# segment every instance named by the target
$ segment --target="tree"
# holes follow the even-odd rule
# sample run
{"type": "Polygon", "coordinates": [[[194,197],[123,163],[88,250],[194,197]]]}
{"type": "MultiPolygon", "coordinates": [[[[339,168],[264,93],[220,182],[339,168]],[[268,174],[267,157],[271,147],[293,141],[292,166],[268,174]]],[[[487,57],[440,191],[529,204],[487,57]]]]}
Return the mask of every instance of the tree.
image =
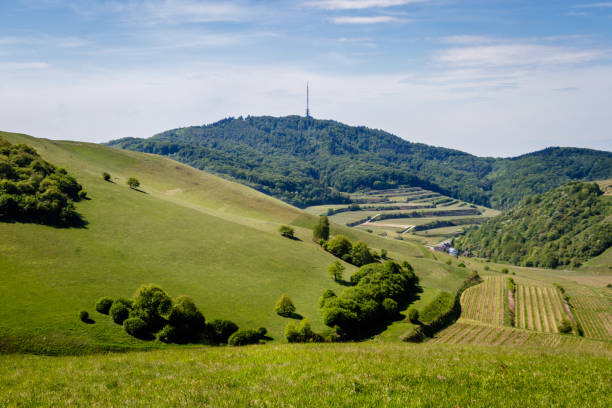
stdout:
{"type": "Polygon", "coordinates": [[[140,186],[140,182],[135,178],[131,177],[127,180],[127,184],[130,188],[135,189],[140,186]]]}
{"type": "Polygon", "coordinates": [[[350,252],[351,257],[353,264],[357,266],[361,266],[372,263],[375,261],[374,257],[367,246],[364,242],[358,241],[352,248],[350,252]]]}
{"type": "Polygon", "coordinates": [[[351,242],[343,235],[335,235],[332,239],[328,241],[326,245],[326,249],[337,257],[341,258],[345,255],[349,254],[351,252],[352,246],[351,242]]]}
{"type": "Polygon", "coordinates": [[[329,276],[333,278],[334,281],[338,281],[342,280],[345,267],[338,261],[336,261],[330,265],[327,269],[329,276]]]}
{"type": "Polygon", "coordinates": [[[294,229],[291,227],[286,225],[282,225],[278,228],[278,232],[283,236],[289,238],[294,238],[294,229]]]}
{"type": "Polygon", "coordinates": [[[388,255],[388,253],[386,249],[381,249],[380,253],[380,257],[385,260],[387,259],[388,255]]]}
{"type": "Polygon", "coordinates": [[[110,181],[111,177],[111,175],[109,173],[105,172],[103,172],[103,176],[102,174],[104,180],[106,181],[110,181]]]}
{"type": "Polygon", "coordinates": [[[330,229],[329,225],[329,221],[327,216],[321,216],[317,224],[313,230],[313,238],[316,240],[328,240],[329,238],[330,229]]]}
{"type": "Polygon", "coordinates": [[[134,298],[133,307],[130,317],[139,317],[146,323],[151,331],[155,332],[163,327],[166,323],[166,318],[172,310],[172,300],[164,290],[155,284],[143,285],[138,289],[134,298]]]}
{"type": "Polygon", "coordinates": [[[295,313],[296,309],[291,299],[288,295],[284,294],[279,298],[276,304],[275,309],[274,309],[276,313],[282,316],[290,316],[295,313]]]}

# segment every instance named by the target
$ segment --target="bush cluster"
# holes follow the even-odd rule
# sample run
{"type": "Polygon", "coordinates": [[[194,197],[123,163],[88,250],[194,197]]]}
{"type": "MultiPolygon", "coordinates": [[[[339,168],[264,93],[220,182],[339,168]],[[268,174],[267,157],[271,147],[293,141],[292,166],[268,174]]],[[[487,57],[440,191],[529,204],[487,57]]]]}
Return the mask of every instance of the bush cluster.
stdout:
{"type": "Polygon", "coordinates": [[[74,203],[86,197],[81,185],[63,169],[58,168],[42,159],[33,147],[23,144],[11,144],[0,137],[0,220],[10,220],[36,222],[49,225],[68,226],[81,226],[84,222],[81,217],[76,211],[74,203]]]}
{"type": "Polygon", "coordinates": [[[305,318],[298,322],[292,321],[288,323],[285,329],[285,335],[289,343],[323,342],[325,340],[323,336],[317,333],[312,330],[308,319],[305,318]]]}
{"type": "MultiPolygon", "coordinates": [[[[96,310],[101,313],[109,314],[115,323],[122,325],[128,334],[141,339],[152,339],[156,337],[162,342],[182,344],[187,343],[211,343],[218,344],[227,343],[229,338],[238,330],[238,325],[228,320],[216,320],[208,324],[193,300],[187,296],[180,296],[173,299],[159,286],[152,284],[140,286],[133,299],[125,299],[121,298],[114,300],[108,297],[101,298],[96,305],[96,310]]],[[[265,329],[259,329],[261,336],[265,336],[265,329]]]]}
{"type": "Polygon", "coordinates": [[[333,327],[338,335],[347,338],[359,338],[367,335],[392,318],[391,313],[395,313],[400,304],[404,304],[417,289],[418,280],[409,264],[400,265],[392,261],[388,261],[384,264],[371,264],[363,266],[350,277],[355,286],[345,290],[340,297],[336,296],[331,292],[326,291],[320,300],[321,309],[324,323],[328,326],[333,327]]]}
{"type": "Polygon", "coordinates": [[[242,346],[252,344],[259,344],[260,342],[265,336],[267,332],[265,328],[258,329],[241,329],[237,331],[230,336],[228,340],[228,344],[234,346],[242,346]]]}
{"type": "MultiPolygon", "coordinates": [[[[323,240],[319,241],[323,248],[332,254],[348,263],[352,264],[359,267],[365,265],[378,261],[381,257],[379,255],[369,249],[367,245],[363,242],[359,241],[354,244],[344,235],[339,234],[334,236],[328,241],[323,240]]],[[[384,252],[386,258],[387,254],[386,249],[384,252]]]]}

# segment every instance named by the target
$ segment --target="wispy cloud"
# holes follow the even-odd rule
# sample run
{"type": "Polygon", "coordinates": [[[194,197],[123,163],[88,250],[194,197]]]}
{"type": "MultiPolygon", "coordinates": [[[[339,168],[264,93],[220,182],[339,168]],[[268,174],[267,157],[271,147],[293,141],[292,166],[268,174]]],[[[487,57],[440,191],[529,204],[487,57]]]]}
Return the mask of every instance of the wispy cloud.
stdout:
{"type": "Polygon", "coordinates": [[[429,1],[427,0],[313,0],[302,3],[308,6],[330,10],[350,10],[376,8],[384,8],[396,6],[400,6],[413,3],[419,3],[429,1]]]}
{"type": "Polygon", "coordinates": [[[393,16],[341,16],[332,18],[331,21],[336,24],[374,24],[387,23],[402,22],[406,22],[407,20],[398,18],[393,16]]]}
{"type": "Polygon", "coordinates": [[[497,67],[558,65],[579,64],[607,58],[611,56],[610,50],[590,49],[574,49],[533,44],[502,44],[494,45],[452,48],[438,52],[433,58],[437,62],[453,66],[476,67],[497,67]]]}
{"type": "Polygon", "coordinates": [[[612,2],[594,2],[596,3],[591,3],[576,5],[575,8],[612,8],[612,2]]]}
{"type": "Polygon", "coordinates": [[[51,67],[49,63],[43,62],[33,61],[35,62],[0,62],[0,71],[7,71],[16,72],[21,71],[42,70],[47,69],[51,67]]]}
{"type": "Polygon", "coordinates": [[[192,22],[196,23],[205,22],[230,22],[241,21],[249,17],[249,12],[248,7],[231,1],[205,2],[189,0],[151,0],[143,3],[141,8],[145,11],[147,18],[151,19],[156,22],[173,23],[177,23],[192,22]]]}

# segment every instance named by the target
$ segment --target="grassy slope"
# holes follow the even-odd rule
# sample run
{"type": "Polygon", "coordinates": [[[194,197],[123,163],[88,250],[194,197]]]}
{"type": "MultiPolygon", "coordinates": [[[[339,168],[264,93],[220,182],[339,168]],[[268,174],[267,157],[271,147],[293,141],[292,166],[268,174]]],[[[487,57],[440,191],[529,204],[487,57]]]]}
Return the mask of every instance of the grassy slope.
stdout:
{"type": "MultiPolygon", "coordinates": [[[[0,223],[0,349],[13,347],[5,343],[20,343],[17,348],[59,353],[91,348],[93,344],[143,346],[142,342],[131,339],[107,317],[94,312],[93,304],[101,296],[131,296],[139,284],[153,282],[161,285],[173,296],[187,294],[192,296],[208,318],[229,318],[244,326],[266,326],[276,340],[280,338],[286,321],[272,312],[276,298],[287,292],[293,299],[300,313],[310,318],[316,328],[322,329],[316,300],[325,289],[343,290],[326,276],[326,267],[335,259],[310,241],[311,231],[307,229],[317,219],[295,208],[245,187],[196,170],[163,157],[119,150],[87,143],[49,141],[16,134],[1,134],[12,142],[24,142],[34,146],[45,159],[65,168],[82,183],[92,199],[78,204],[77,208],[89,223],[86,229],[60,229],[33,224],[0,223]],[[296,233],[303,241],[293,241],[280,237],[276,231],[279,223],[292,223],[298,226],[296,233]],[[141,181],[144,193],[128,189],[124,181],[133,175],[141,181]],[[84,325],[77,318],[80,309],[88,310],[97,323],[84,325]],[[111,173],[115,183],[102,181],[102,171],[111,173]]],[[[332,231],[345,233],[352,239],[362,239],[375,248],[387,248],[391,256],[399,260],[409,259],[423,278],[423,284],[451,290],[462,282],[465,271],[425,259],[421,247],[402,242],[389,240],[335,225],[332,231]]]]}
{"type": "Polygon", "coordinates": [[[612,359],[611,354],[537,348],[501,348],[440,345],[376,344],[289,345],[255,346],[240,348],[208,348],[78,357],[0,356],[0,405],[15,406],[209,406],[214,407],[259,406],[340,407],[371,406],[403,407],[418,406],[504,407],[567,406],[608,407],[612,405],[610,382],[612,375],[612,359]]]}

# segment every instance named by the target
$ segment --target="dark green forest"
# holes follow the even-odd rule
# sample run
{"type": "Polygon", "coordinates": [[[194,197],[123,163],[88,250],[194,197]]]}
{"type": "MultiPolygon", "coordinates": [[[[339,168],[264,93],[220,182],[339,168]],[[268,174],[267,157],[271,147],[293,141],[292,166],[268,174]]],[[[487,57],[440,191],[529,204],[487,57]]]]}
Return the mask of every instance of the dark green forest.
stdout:
{"type": "Polygon", "coordinates": [[[467,250],[478,256],[509,262],[519,265],[553,268],[566,265],[577,267],[586,260],[600,254],[612,245],[612,224],[609,217],[612,213],[612,197],[604,196],[596,183],[570,182],[564,186],[545,193],[524,199],[521,203],[510,210],[483,223],[480,228],[471,230],[464,236],[456,239],[455,246],[462,251],[467,250]]]}
{"type": "Polygon", "coordinates": [[[24,144],[11,144],[0,137],[0,220],[7,221],[23,221],[60,226],[83,226],[84,222],[75,209],[74,203],[86,197],[86,193],[78,182],[63,169],[57,167],[43,160],[38,154],[34,148],[24,144]]]}
{"type": "Polygon", "coordinates": [[[334,121],[292,116],[278,118],[265,117],[230,118],[208,125],[169,130],[147,139],[126,138],[109,142],[111,146],[168,156],[197,168],[226,176],[300,207],[317,204],[348,202],[348,198],[340,193],[371,189],[382,189],[404,186],[421,187],[470,202],[497,208],[509,208],[528,195],[545,192],[570,180],[592,180],[612,177],[612,153],[587,149],[567,148],[552,148],[510,159],[482,158],[456,150],[409,142],[384,131],[347,125],[334,121]]]}

